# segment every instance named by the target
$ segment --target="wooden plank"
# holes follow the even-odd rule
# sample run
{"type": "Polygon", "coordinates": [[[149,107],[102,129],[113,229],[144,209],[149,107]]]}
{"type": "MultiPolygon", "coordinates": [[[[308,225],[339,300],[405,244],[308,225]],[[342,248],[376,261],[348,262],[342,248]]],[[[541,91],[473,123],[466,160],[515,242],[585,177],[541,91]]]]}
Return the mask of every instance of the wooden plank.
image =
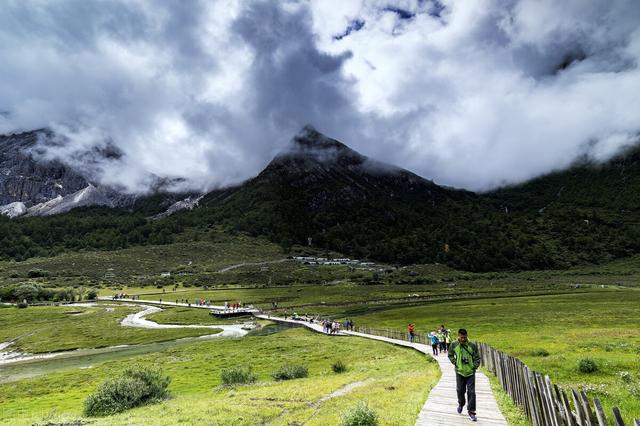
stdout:
{"type": "Polygon", "coordinates": [[[576,426],[577,424],[574,416],[571,410],[571,408],[567,397],[565,392],[563,390],[561,393],[562,397],[562,401],[565,412],[565,422],[567,426],[576,426]]]}
{"type": "Polygon", "coordinates": [[[561,422],[559,414],[558,414],[556,402],[552,391],[550,379],[548,375],[545,375],[544,380],[545,392],[547,396],[550,409],[550,415],[552,422],[553,426],[561,426],[561,422]]]}
{"type": "Polygon", "coordinates": [[[586,426],[587,424],[585,419],[585,415],[583,412],[583,408],[580,402],[580,398],[577,393],[574,389],[571,389],[574,405],[576,412],[576,416],[577,422],[579,426],[586,426]]]}
{"type": "Polygon", "coordinates": [[[579,394],[582,406],[586,415],[586,419],[587,423],[588,426],[595,426],[595,424],[593,420],[593,416],[591,408],[587,397],[585,392],[581,390],[580,394],[579,394]]]}
{"type": "Polygon", "coordinates": [[[599,426],[608,426],[608,425],[601,402],[598,398],[594,398],[594,403],[596,415],[598,422],[599,426]]]}
{"type": "Polygon", "coordinates": [[[615,426],[625,426],[625,424],[620,413],[619,409],[616,407],[615,406],[612,410],[613,412],[614,422],[615,426]]]}

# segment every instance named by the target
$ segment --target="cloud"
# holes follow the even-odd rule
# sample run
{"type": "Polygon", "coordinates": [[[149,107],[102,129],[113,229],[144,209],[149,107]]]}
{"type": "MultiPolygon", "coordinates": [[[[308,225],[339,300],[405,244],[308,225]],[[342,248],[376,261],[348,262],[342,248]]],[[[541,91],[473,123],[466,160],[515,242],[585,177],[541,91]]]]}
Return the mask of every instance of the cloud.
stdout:
{"type": "Polygon", "coordinates": [[[258,173],[300,128],[308,123],[371,157],[404,167],[442,184],[480,190],[519,181],[566,166],[585,153],[601,161],[636,141],[640,126],[640,29],[640,3],[633,0],[591,1],[510,0],[461,2],[428,0],[402,1],[242,1],[234,0],[179,2],[124,1],[94,2],[6,1],[0,14],[0,133],[51,127],[64,143],[48,149],[47,154],[87,168],[86,153],[112,144],[124,154],[118,162],[112,158],[91,168],[99,181],[141,192],[150,186],[150,176],[187,178],[177,189],[207,189],[237,183],[258,173]]]}

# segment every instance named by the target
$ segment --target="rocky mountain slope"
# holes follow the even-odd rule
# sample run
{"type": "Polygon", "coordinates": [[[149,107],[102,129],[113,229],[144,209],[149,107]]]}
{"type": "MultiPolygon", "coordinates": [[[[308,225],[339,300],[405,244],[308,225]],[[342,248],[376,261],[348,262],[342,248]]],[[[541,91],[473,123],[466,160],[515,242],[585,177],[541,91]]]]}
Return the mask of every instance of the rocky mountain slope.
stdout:
{"type": "Polygon", "coordinates": [[[77,192],[89,185],[88,180],[75,171],[57,161],[37,161],[32,151],[40,138],[47,138],[51,134],[43,130],[39,130],[20,134],[0,135],[0,206],[12,203],[21,203],[26,207],[28,207],[77,192]]]}
{"type": "MultiPolygon", "coordinates": [[[[167,183],[159,178],[153,194],[155,205],[151,208],[146,200],[150,195],[128,194],[117,189],[100,185],[84,172],[75,169],[57,160],[48,160],[39,155],[39,148],[44,144],[51,143],[54,134],[46,129],[0,136],[0,214],[13,218],[23,216],[45,216],[65,213],[76,208],[92,206],[104,206],[112,208],[122,208],[133,210],[144,204],[151,214],[168,215],[185,208],[193,208],[197,203],[190,198],[193,194],[171,194],[164,190],[167,183]]],[[[104,151],[91,154],[116,160],[122,155],[115,147],[104,151]]]]}

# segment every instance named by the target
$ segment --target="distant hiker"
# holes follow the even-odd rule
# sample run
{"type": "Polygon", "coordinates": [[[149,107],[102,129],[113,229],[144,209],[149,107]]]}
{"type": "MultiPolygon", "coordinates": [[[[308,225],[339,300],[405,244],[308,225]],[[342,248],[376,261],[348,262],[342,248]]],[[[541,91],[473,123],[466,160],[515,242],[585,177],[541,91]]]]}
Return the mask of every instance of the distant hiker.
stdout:
{"type": "Polygon", "coordinates": [[[409,341],[413,343],[414,342],[415,334],[415,327],[413,323],[410,323],[408,326],[409,341]]]}
{"type": "Polygon", "coordinates": [[[440,353],[445,352],[446,349],[445,336],[442,330],[442,328],[441,328],[437,330],[437,335],[439,343],[439,349],[440,353]]]}
{"type": "Polygon", "coordinates": [[[434,331],[430,333],[430,338],[432,349],[432,353],[437,356],[438,355],[438,351],[439,341],[437,335],[435,331],[434,331]]]}
{"type": "Polygon", "coordinates": [[[480,358],[478,349],[476,345],[468,340],[468,332],[464,329],[459,329],[457,341],[452,343],[448,354],[449,360],[454,364],[456,375],[456,386],[458,402],[457,412],[461,414],[465,403],[465,390],[467,395],[467,409],[469,417],[472,421],[477,421],[476,412],[475,373],[480,365],[480,358]]]}
{"type": "Polygon", "coordinates": [[[449,351],[451,343],[451,330],[449,329],[447,329],[445,335],[445,351],[449,351]]]}

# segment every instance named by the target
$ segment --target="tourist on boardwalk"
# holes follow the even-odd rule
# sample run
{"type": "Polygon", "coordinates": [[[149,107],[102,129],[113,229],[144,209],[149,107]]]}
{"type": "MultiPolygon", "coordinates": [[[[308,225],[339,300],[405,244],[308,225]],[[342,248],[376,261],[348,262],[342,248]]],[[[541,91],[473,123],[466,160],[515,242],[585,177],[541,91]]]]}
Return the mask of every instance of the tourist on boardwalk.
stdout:
{"type": "Polygon", "coordinates": [[[451,344],[451,332],[448,328],[447,331],[445,335],[445,351],[448,352],[451,344]]]}
{"type": "Polygon", "coordinates": [[[413,323],[410,323],[408,326],[409,341],[412,343],[414,342],[415,336],[415,327],[413,323]]]}
{"type": "Polygon", "coordinates": [[[439,349],[440,353],[445,352],[446,352],[446,337],[445,332],[446,334],[446,328],[445,330],[444,325],[440,325],[442,326],[437,330],[437,332],[439,343],[439,349]]]}
{"type": "Polygon", "coordinates": [[[432,353],[437,356],[438,355],[438,351],[439,341],[437,335],[435,331],[434,331],[430,333],[430,337],[432,349],[432,353]]]}
{"type": "Polygon", "coordinates": [[[457,341],[453,342],[448,353],[448,358],[455,365],[456,379],[456,385],[458,404],[457,412],[461,413],[465,404],[465,390],[467,395],[467,410],[470,418],[473,422],[477,420],[476,413],[475,374],[480,365],[480,358],[478,349],[476,345],[468,340],[468,332],[464,329],[459,329],[457,341]]]}

